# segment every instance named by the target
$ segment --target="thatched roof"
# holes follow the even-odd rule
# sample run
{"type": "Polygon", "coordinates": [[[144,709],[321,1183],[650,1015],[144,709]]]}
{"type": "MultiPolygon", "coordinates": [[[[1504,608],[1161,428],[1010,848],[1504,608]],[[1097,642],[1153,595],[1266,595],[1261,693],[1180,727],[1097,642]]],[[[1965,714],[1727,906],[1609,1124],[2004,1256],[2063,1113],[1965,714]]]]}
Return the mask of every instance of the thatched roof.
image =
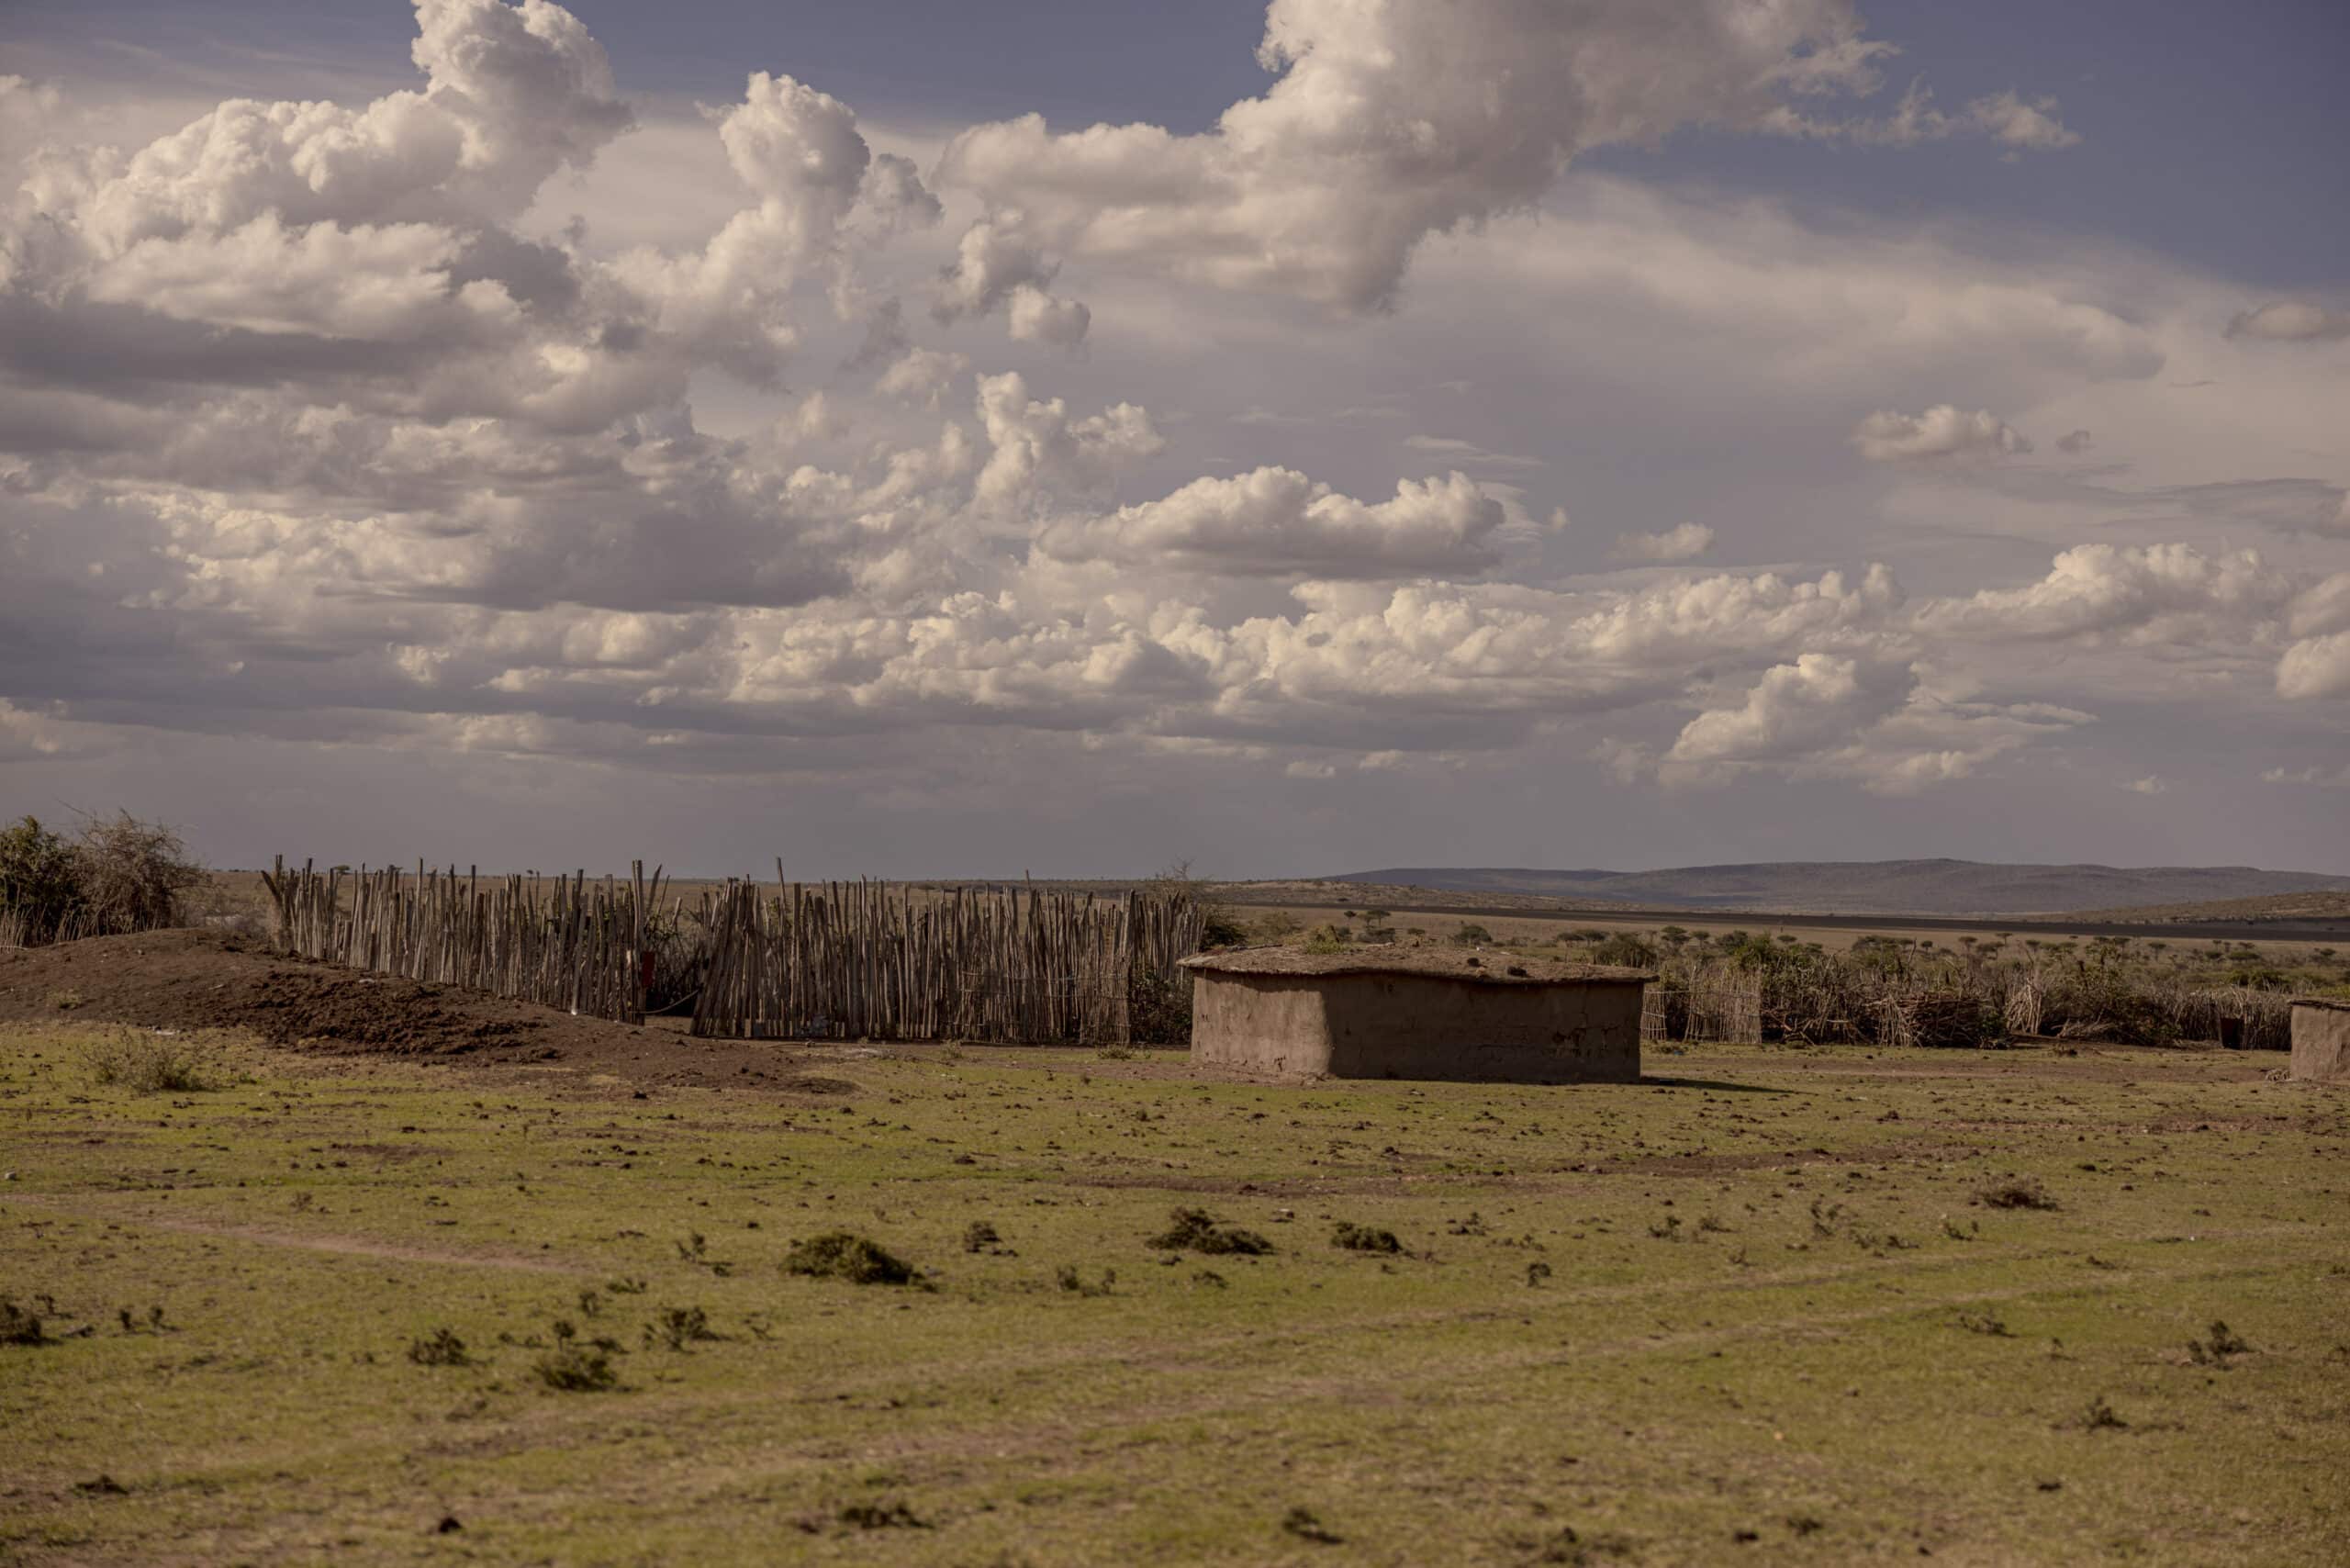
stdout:
{"type": "Polygon", "coordinates": [[[2350,1011],[2350,1000],[2335,997],[2293,997],[2288,1004],[2297,1007],[2308,1007],[2341,1011],[2350,1011]]]}
{"type": "Polygon", "coordinates": [[[1332,952],[1312,952],[1297,946],[1271,946],[1221,949],[1196,954],[1181,960],[1183,966],[1199,972],[1285,976],[1389,975],[1431,976],[1504,985],[1648,981],[1656,978],[1651,972],[1635,968],[1574,963],[1503,949],[1427,946],[1371,945],[1353,946],[1332,952]]]}

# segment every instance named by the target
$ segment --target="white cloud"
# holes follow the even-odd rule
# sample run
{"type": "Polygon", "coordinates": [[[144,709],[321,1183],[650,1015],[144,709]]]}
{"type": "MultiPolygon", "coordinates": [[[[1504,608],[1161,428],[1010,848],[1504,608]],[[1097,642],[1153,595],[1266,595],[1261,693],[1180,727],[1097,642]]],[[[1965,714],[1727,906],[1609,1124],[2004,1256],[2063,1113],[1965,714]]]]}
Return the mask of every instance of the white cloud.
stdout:
{"type": "Polygon", "coordinates": [[[2279,660],[2277,671],[2277,689],[2279,696],[2289,699],[2324,699],[2350,697],[2350,631],[2304,639],[2290,644],[2279,660]]]}
{"type": "MultiPolygon", "coordinates": [[[[1613,0],[1577,12],[1516,0],[1432,8],[1299,0],[1274,7],[1281,82],[1204,135],[983,126],[946,159],[961,226],[944,233],[912,156],[934,150],[789,76],[752,75],[740,102],[625,135],[598,52],[548,6],[429,5],[426,89],[359,105],[234,103],[127,157],[54,146],[0,216],[0,753],[28,768],[98,752],[118,726],[397,748],[466,771],[508,756],[655,774],[851,778],[934,800],[979,756],[1025,797],[1102,782],[1101,801],[1144,798],[1179,758],[1201,789],[1277,780],[1288,762],[1342,794],[1518,770],[1568,792],[1604,725],[1610,767],[1676,784],[1778,778],[1897,796],[1990,773],[2031,746],[2077,747],[2083,800],[2141,769],[2098,747],[2092,711],[2309,725],[2287,701],[2340,695],[2350,577],[2320,577],[2344,507],[2325,353],[2283,353],[2211,330],[2241,299],[2157,259],[1984,241],[1864,215],[1820,227],[1777,202],[1667,194],[1595,173],[1553,188],[1563,158],[1712,120],[1765,132],[1814,85],[1860,91],[1880,55],[1828,0],[1686,17],[1613,0]],[[1740,554],[1806,564],[1776,571],[1606,572],[1608,536],[1566,532],[1562,498],[1583,517],[1738,516],[1740,554]],[[2006,421],[2098,438],[2098,465],[1983,465],[1959,487],[1930,461],[2029,450],[2006,421]],[[1856,411],[1884,406],[1855,438],[1873,459],[1919,458],[1855,487],[1837,443],[1856,411]],[[507,80],[548,124],[460,100],[455,84],[507,80]],[[1549,84],[1495,67],[1534,34],[1549,84]],[[1268,293],[1373,315],[1348,324],[1268,293]],[[2269,531],[2272,559],[2237,549],[2246,528],[2269,531]],[[2222,379],[2225,403],[2169,388],[2222,379]]],[[[1908,130],[1857,118],[1832,133],[1863,141],[1971,133],[2052,145],[2036,105],[1942,113],[1914,95],[1908,130]]],[[[1616,540],[1619,559],[1687,563],[1716,542],[1698,523],[1616,540]]]]}
{"type": "Polygon", "coordinates": [[[1707,553],[1715,543],[1715,532],[1709,526],[1686,521],[1669,530],[1654,532],[1620,534],[1613,550],[1617,559],[1665,563],[1687,561],[1707,553]]]}
{"type": "Polygon", "coordinates": [[[877,391],[886,396],[921,403],[935,410],[949,386],[969,371],[972,364],[965,354],[932,349],[910,348],[885,370],[875,385],[877,391]]]}
{"type": "Polygon", "coordinates": [[[1387,578],[1416,573],[1481,573],[1497,560],[1495,534],[1505,520],[1501,504],[1457,471],[1446,478],[1401,482],[1393,499],[1368,505],[1292,470],[1270,466],[1227,479],[1200,478],[1160,499],[1125,508],[1104,518],[1064,520],[1043,531],[1038,547],[1065,560],[1115,559],[1210,573],[1387,578]]]}
{"type": "Polygon", "coordinates": [[[2233,316],[2226,328],[2227,337],[2288,342],[2335,341],[2350,336],[2350,311],[2337,310],[2311,301],[2277,301],[2233,316]]]}
{"type": "Polygon", "coordinates": [[[2052,639],[2114,637],[2144,644],[2202,637],[2242,638],[2247,623],[2271,618],[2292,595],[2291,580],[2267,567],[2256,551],[2243,551],[2216,558],[2186,544],[2132,546],[2087,544],[2063,551],[2041,580],[2018,589],[1983,589],[1968,597],[1936,600],[1919,607],[1919,627],[1941,635],[1969,639],[2052,639]]]}
{"type": "Polygon", "coordinates": [[[2128,791],[2143,795],[2155,796],[2166,793],[2170,788],[2167,781],[2158,776],[2148,775],[2126,782],[2122,787],[2128,791]]]}
{"type": "MultiPolygon", "coordinates": [[[[966,244],[992,254],[1010,223],[1024,234],[1020,275],[1040,284],[1036,248],[1162,269],[1222,287],[1279,291],[1357,312],[1391,305],[1420,241],[1533,203],[1577,155],[1607,145],[1650,145],[1690,125],[1783,132],[1799,129],[1794,104],[1874,90],[1886,46],[1865,39],[1848,0],[1789,0],[1763,8],[1718,5],[1669,10],[1642,0],[1592,0],[1566,14],[1546,0],[1462,0],[1440,7],[1378,0],[1271,0],[1259,59],[1281,77],[1263,95],[1231,105],[1208,133],[1179,136],[1153,124],[1103,125],[1056,135],[1036,114],[967,130],[949,142],[938,167],[942,183],[978,193],[989,208],[966,244]]],[[[2068,140],[2046,104],[2026,105],[2008,95],[1934,122],[1933,135],[1981,132],[2013,146],[2056,146],[2068,140]]],[[[1006,273],[972,263],[968,248],[956,286],[981,297],[1006,273]]],[[[1930,117],[1921,101],[1913,118],[1922,136],[1930,117]]]]}
{"type": "Polygon", "coordinates": [[[1880,410],[1864,417],[1850,438],[1864,458],[1878,462],[2007,455],[2031,453],[2031,442],[1987,410],[1965,412],[1950,404],[1941,404],[1915,417],[1892,410],[1880,410]]]}
{"type": "Polygon", "coordinates": [[[1027,504],[1041,487],[1081,491],[1098,488],[1127,468],[1164,449],[1165,443],[1146,409],[1123,402],[1096,415],[1072,420],[1064,399],[1032,400],[1024,379],[1015,372],[979,378],[977,409],[992,452],[979,474],[975,493],[981,505],[1002,511],[1027,504]]]}
{"type": "Polygon", "coordinates": [[[1787,135],[1851,141],[1863,145],[1903,147],[1962,137],[1983,136],[2015,152],[2058,151],[2079,144],[2081,137],[2062,123],[2056,100],[2048,96],[2028,101],[2011,89],[1971,99],[1955,116],[1941,109],[1923,82],[1913,82],[1892,116],[1885,118],[1822,118],[1788,106],[1776,112],[1764,128],[1787,135]]]}

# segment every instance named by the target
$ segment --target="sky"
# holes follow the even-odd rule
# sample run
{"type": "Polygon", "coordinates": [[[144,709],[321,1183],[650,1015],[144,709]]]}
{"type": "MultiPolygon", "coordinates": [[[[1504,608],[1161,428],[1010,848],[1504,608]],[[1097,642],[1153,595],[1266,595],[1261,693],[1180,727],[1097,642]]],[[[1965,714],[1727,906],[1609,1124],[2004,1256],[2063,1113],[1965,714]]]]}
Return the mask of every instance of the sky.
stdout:
{"type": "Polygon", "coordinates": [[[815,4],[16,0],[0,33],[0,813],[125,809],[176,822],[215,863],[408,861],[840,875],[1298,875],[1411,863],[1633,868],[1740,860],[1936,857],[2350,870],[2350,228],[2341,168],[2350,15],[2334,3],[1867,5],[1834,0],[1337,0],[815,4]]]}

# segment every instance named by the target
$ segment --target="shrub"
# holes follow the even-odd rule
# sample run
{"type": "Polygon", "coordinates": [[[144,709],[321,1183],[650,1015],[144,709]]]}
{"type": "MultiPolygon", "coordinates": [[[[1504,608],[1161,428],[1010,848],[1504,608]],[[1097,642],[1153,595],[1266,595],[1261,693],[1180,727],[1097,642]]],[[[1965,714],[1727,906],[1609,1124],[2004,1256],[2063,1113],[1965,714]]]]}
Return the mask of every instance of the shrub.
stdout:
{"type": "Polygon", "coordinates": [[[2061,1207],[2058,1202],[2036,1178],[2009,1178],[1980,1187],[1975,1194],[1975,1201],[1987,1207],[2010,1210],[2017,1209],[2052,1211],[2061,1207]]]}
{"type": "Polygon", "coordinates": [[[1617,933],[1595,945],[1589,956],[1591,962],[1638,968],[1652,968],[1659,958],[1655,946],[1628,933],[1617,933]]]}
{"type": "Polygon", "coordinates": [[[901,1285],[911,1282],[915,1274],[912,1267],[867,1238],[846,1231],[833,1231],[791,1243],[782,1265],[784,1272],[809,1277],[838,1279],[856,1283],[901,1285]]]}
{"type": "Polygon", "coordinates": [[[1335,1226],[1332,1236],[1332,1245],[1343,1249],[1376,1253],[1395,1254],[1404,1251],[1400,1242],[1392,1231],[1357,1226],[1350,1222],[1341,1221],[1335,1226]]]}
{"type": "Polygon", "coordinates": [[[1494,944],[1494,938],[1489,929],[1478,923],[1463,923],[1455,933],[1452,939],[1455,943],[1464,946],[1489,946],[1494,944]]]}
{"type": "Polygon", "coordinates": [[[1200,944],[1204,950],[1243,946],[1249,940],[1249,934],[1245,924],[1229,910],[1222,906],[1209,906],[1203,913],[1200,944]]]}
{"type": "Polygon", "coordinates": [[[1171,1227],[1150,1239],[1149,1245],[1167,1251],[1191,1250],[1205,1254],[1264,1255],[1274,1251],[1270,1243],[1259,1234],[1237,1227],[1221,1226],[1204,1210],[1179,1208],[1170,1213],[1171,1227]]]}
{"type": "Polygon", "coordinates": [[[540,1356],[533,1363],[532,1373],[549,1389],[564,1392],[604,1392],[617,1387],[619,1379],[605,1350],[565,1341],[540,1356]]]}
{"type": "Polygon", "coordinates": [[[21,944],[31,945],[85,935],[127,934],[171,925],[178,918],[185,895],[209,880],[205,868],[188,854],[184,842],[173,829],[118,812],[112,817],[89,817],[74,841],[69,842],[29,815],[0,832],[0,917],[21,944]]]}
{"type": "Polygon", "coordinates": [[[92,1041],[81,1049],[82,1060],[96,1083],[118,1085],[138,1093],[198,1092],[207,1087],[199,1075],[199,1055],[172,1037],[124,1032],[92,1041]]]}
{"type": "Polygon", "coordinates": [[[0,1345],[31,1346],[44,1343],[44,1327],[41,1318],[31,1311],[21,1307],[11,1298],[0,1296],[0,1345]]]}
{"type": "Polygon", "coordinates": [[[118,812],[112,818],[90,818],[82,830],[74,856],[81,897],[100,931],[112,934],[150,930],[172,924],[180,897],[208,879],[205,868],[188,855],[184,842],[173,829],[118,812]]]}
{"type": "Polygon", "coordinates": [[[73,846],[29,814],[15,824],[0,830],[0,915],[7,915],[17,933],[17,939],[28,945],[53,940],[83,903],[73,846]]]}
{"type": "Polygon", "coordinates": [[[672,1307],[664,1309],[654,1323],[643,1326],[643,1334],[646,1347],[661,1345],[673,1351],[684,1351],[689,1343],[719,1340],[722,1337],[711,1327],[705,1310],[696,1305],[689,1307],[672,1307]]]}
{"type": "Polygon", "coordinates": [[[435,1329],[431,1336],[411,1341],[407,1351],[408,1359],[416,1364],[432,1367],[451,1367],[469,1365],[469,1357],[464,1341],[451,1329],[444,1326],[435,1329]]]}

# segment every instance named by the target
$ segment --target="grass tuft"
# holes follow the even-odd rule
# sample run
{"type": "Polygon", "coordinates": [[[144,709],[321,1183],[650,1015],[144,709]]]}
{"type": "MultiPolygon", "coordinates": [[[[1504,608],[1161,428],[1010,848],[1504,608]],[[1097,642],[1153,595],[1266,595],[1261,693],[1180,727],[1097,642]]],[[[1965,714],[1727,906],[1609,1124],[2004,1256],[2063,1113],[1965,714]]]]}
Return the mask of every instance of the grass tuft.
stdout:
{"type": "Polygon", "coordinates": [[[1975,1194],[1975,1201],[1987,1207],[2007,1210],[2054,1211],[2062,1206],[2038,1179],[2011,1177],[1978,1187],[1975,1194]]]}
{"type": "Polygon", "coordinates": [[[904,1285],[914,1280],[914,1269],[868,1238],[845,1230],[828,1232],[792,1243],[781,1266],[786,1273],[816,1278],[836,1279],[860,1284],[904,1285]]]}
{"type": "Polygon", "coordinates": [[[95,1083],[121,1087],[138,1093],[201,1092],[208,1087],[200,1075],[198,1054],[170,1037],[125,1032],[91,1041],[81,1049],[81,1060],[95,1083]]]}
{"type": "Polygon", "coordinates": [[[1332,1235],[1332,1245],[1342,1249],[1370,1253],[1398,1254],[1404,1250],[1393,1231],[1358,1226],[1346,1220],[1336,1223],[1332,1235]]]}
{"type": "Polygon", "coordinates": [[[554,1391],[584,1393],[610,1391],[618,1386],[618,1374],[611,1365],[608,1352],[600,1349],[579,1345],[567,1339],[540,1356],[533,1363],[532,1372],[544,1386],[554,1391]]]}
{"type": "Polygon", "coordinates": [[[1274,1252],[1273,1245],[1259,1233],[1237,1227],[1221,1226],[1204,1210],[1179,1208],[1170,1213],[1170,1228],[1149,1239],[1149,1246],[1167,1251],[1192,1251],[1212,1255],[1265,1255],[1274,1252]]]}

